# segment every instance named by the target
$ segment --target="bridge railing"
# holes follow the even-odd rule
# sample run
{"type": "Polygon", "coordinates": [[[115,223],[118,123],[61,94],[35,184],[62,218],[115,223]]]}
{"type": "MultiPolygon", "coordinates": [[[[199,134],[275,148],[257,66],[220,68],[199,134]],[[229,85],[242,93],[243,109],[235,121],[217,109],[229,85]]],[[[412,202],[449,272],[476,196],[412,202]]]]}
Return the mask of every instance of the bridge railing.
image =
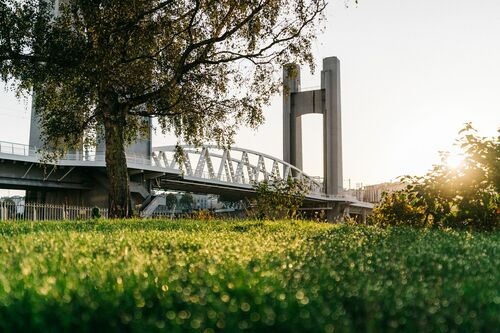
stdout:
{"type": "MultiPolygon", "coordinates": [[[[0,153],[17,156],[30,156],[38,160],[43,159],[43,152],[40,148],[32,147],[28,145],[10,142],[0,141],[0,153]]],[[[58,160],[67,161],[96,162],[105,162],[105,152],[92,150],[86,151],[74,151],[68,153],[58,160]]],[[[126,156],[128,162],[131,163],[143,165],[152,165],[152,158],[145,158],[144,156],[135,154],[127,153],[126,156]]]]}
{"type": "Polygon", "coordinates": [[[31,152],[32,153],[35,153],[35,149],[31,148],[27,145],[9,142],[0,141],[0,153],[7,154],[16,155],[29,156],[31,152]]]}
{"type": "MultiPolygon", "coordinates": [[[[0,221],[13,221],[20,220],[37,221],[60,220],[89,220],[92,216],[92,207],[87,207],[63,205],[53,205],[34,203],[4,201],[0,203],[0,221]]],[[[108,209],[100,209],[101,217],[106,218],[108,217],[108,209]]]]}

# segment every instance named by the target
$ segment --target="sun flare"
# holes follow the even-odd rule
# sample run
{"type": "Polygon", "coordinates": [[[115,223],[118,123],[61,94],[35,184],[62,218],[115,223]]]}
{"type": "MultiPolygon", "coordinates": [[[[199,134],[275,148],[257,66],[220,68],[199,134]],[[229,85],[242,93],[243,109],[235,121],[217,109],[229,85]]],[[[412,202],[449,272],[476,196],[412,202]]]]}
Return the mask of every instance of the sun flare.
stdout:
{"type": "Polygon", "coordinates": [[[446,157],[445,161],[447,166],[450,168],[455,169],[460,168],[462,165],[464,161],[464,155],[460,153],[456,152],[450,152],[446,157]]]}

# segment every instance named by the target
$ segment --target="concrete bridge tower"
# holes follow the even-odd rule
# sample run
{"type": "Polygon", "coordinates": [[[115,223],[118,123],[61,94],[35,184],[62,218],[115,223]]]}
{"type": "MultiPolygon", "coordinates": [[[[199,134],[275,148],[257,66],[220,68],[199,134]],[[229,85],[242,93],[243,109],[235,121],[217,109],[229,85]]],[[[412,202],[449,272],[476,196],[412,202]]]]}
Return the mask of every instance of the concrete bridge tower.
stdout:
{"type": "MultiPolygon", "coordinates": [[[[126,147],[126,152],[127,154],[148,159],[151,157],[152,149],[152,143],[151,139],[152,135],[152,122],[150,118],[144,118],[144,120],[148,125],[149,129],[146,134],[138,136],[135,142],[126,147]]],[[[43,144],[41,136],[41,130],[39,124],[39,120],[40,120],[33,102],[32,104],[30,129],[29,146],[36,148],[42,148],[43,144]]],[[[54,0],[53,14],[56,18],[60,13],[60,5],[68,0],[54,0]]],[[[102,138],[98,138],[98,142],[96,148],[96,153],[105,154],[105,145],[102,138]]],[[[75,151],[71,151],[68,153],[84,156],[83,147],[75,151]]],[[[33,94],[33,101],[35,98],[36,91],[33,94]]]]}
{"type": "Polygon", "coordinates": [[[323,141],[324,183],[325,193],[331,195],[340,195],[343,191],[342,143],[341,117],[340,63],[338,57],[328,57],[323,60],[323,68],[321,72],[321,89],[309,91],[300,91],[300,67],[295,64],[285,65],[283,72],[283,160],[302,170],[302,139],[301,116],[310,113],[318,113],[323,115],[323,141]]]}

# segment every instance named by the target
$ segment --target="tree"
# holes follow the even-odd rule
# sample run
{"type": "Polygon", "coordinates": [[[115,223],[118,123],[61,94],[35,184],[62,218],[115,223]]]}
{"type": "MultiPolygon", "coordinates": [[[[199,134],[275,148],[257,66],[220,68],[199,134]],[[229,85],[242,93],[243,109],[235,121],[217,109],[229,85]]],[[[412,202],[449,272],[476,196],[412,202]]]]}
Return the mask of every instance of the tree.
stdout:
{"type": "Polygon", "coordinates": [[[4,82],[12,82],[20,94],[34,90],[34,104],[40,117],[40,124],[46,148],[58,156],[73,148],[95,144],[96,137],[104,136],[106,151],[106,163],[110,187],[110,217],[122,217],[131,214],[125,151],[124,147],[146,129],[145,117],[156,117],[162,132],[173,132],[182,142],[199,145],[207,140],[222,145],[230,145],[236,128],[241,125],[255,127],[263,122],[262,108],[281,87],[277,71],[288,62],[304,63],[314,68],[311,46],[327,0],[76,0],[57,1],[62,4],[53,12],[54,0],[0,0],[0,75],[4,82]]]}
{"type": "Polygon", "coordinates": [[[165,198],[166,204],[167,209],[171,210],[172,209],[177,205],[177,199],[176,195],[172,193],[168,193],[165,198]]]}
{"type": "Polygon", "coordinates": [[[188,211],[191,211],[194,203],[194,199],[191,193],[184,193],[180,199],[179,202],[180,206],[184,209],[188,211]]]}
{"type": "Polygon", "coordinates": [[[469,123],[459,132],[461,136],[457,143],[463,151],[464,159],[459,167],[452,167],[447,162],[449,153],[443,153],[441,163],[435,165],[425,176],[406,176],[401,179],[408,184],[406,189],[390,195],[386,195],[380,206],[375,209],[371,219],[374,223],[383,224],[409,224],[421,226],[469,228],[480,229],[491,229],[500,227],[500,135],[496,138],[480,137],[469,123]]]}

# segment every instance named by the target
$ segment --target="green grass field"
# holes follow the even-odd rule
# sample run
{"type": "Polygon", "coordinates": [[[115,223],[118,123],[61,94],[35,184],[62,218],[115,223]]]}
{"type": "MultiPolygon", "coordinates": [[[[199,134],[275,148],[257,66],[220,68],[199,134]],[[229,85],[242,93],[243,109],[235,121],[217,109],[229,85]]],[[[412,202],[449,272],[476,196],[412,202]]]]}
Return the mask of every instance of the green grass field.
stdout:
{"type": "Polygon", "coordinates": [[[102,221],[98,222],[37,222],[0,223],[0,332],[156,332],[233,332],[242,331],[265,332],[446,332],[498,332],[500,327],[500,232],[471,234],[467,232],[419,230],[407,228],[382,229],[373,227],[284,222],[102,221]]]}

